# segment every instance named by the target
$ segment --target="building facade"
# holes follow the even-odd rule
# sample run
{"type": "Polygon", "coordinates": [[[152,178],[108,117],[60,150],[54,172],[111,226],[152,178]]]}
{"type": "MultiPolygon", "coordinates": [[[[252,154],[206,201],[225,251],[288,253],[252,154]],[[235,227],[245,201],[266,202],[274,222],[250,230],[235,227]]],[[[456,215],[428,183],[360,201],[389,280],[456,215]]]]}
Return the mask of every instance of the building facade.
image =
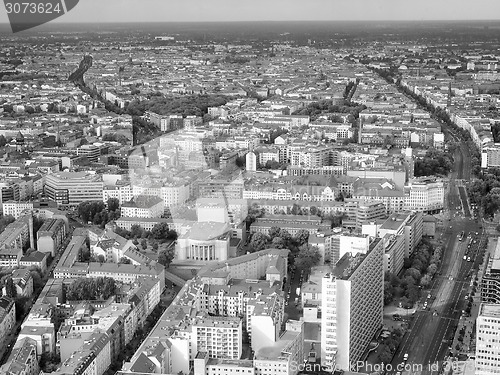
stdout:
{"type": "Polygon", "coordinates": [[[321,350],[322,363],[337,369],[349,370],[351,364],[359,360],[376,333],[382,325],[383,313],[383,258],[384,248],[381,238],[375,238],[370,244],[370,248],[367,254],[360,253],[353,257],[348,253],[339,261],[331,273],[326,274],[322,280],[321,350]]]}

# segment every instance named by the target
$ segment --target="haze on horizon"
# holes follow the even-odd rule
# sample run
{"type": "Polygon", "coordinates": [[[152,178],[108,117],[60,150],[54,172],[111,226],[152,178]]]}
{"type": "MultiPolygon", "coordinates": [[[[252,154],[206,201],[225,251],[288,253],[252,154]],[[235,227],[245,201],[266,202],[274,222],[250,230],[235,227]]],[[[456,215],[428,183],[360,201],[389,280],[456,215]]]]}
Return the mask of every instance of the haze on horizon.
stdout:
{"type": "MultiPolygon", "coordinates": [[[[469,20],[500,20],[500,0],[325,0],[150,0],[81,0],[71,12],[52,22],[74,23],[149,22],[197,22],[240,21],[382,21],[469,20]]],[[[8,22],[6,11],[0,13],[0,22],[8,22]]]]}

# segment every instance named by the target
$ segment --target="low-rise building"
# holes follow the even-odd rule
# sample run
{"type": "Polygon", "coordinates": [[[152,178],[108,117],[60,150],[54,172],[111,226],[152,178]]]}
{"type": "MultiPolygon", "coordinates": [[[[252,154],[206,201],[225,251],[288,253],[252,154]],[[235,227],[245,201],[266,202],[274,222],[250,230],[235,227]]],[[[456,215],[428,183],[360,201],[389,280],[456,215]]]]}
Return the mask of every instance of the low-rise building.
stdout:
{"type": "Polygon", "coordinates": [[[21,257],[19,264],[22,267],[30,268],[35,267],[39,268],[43,276],[47,270],[47,260],[48,254],[37,251],[34,251],[21,257]]]}
{"type": "MultiPolygon", "coordinates": [[[[31,276],[31,272],[27,269],[14,269],[10,277],[12,278],[13,284],[16,290],[16,297],[30,297],[33,293],[33,277],[31,276]]],[[[3,295],[7,295],[6,286],[2,288],[3,295]]]]}
{"type": "Polygon", "coordinates": [[[142,195],[135,198],[128,202],[126,202],[121,205],[121,215],[124,217],[151,218],[160,218],[164,213],[164,208],[165,206],[163,201],[160,197],[152,196],[142,195]]]}

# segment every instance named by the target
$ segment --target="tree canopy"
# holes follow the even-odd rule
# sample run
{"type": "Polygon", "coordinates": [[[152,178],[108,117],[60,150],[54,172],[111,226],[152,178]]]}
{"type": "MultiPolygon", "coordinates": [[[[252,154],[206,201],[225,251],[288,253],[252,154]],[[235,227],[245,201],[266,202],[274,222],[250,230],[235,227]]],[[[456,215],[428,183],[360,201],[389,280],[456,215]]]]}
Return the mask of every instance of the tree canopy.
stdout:
{"type": "Polygon", "coordinates": [[[430,149],[432,150],[427,151],[425,155],[422,159],[417,159],[415,163],[414,173],[416,177],[423,176],[446,176],[451,170],[453,165],[453,161],[452,156],[448,153],[434,149],[430,149]]]}
{"type": "Polygon", "coordinates": [[[78,278],[71,283],[66,292],[66,296],[68,300],[105,300],[115,294],[116,287],[114,279],[106,277],[99,277],[97,278],[78,278]]]}

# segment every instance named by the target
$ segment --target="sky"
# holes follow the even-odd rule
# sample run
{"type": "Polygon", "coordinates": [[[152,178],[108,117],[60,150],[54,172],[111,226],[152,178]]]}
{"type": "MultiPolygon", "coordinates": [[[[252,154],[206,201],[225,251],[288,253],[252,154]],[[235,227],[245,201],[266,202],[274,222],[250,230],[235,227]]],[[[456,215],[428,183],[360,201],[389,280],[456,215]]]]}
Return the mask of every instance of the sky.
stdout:
{"type": "MultiPolygon", "coordinates": [[[[302,20],[306,21],[323,20],[450,20],[500,20],[500,0],[80,0],[78,5],[70,12],[55,21],[64,22],[121,22],[220,21],[271,21],[302,20]]],[[[6,12],[0,10],[0,22],[8,22],[6,12]]]]}

